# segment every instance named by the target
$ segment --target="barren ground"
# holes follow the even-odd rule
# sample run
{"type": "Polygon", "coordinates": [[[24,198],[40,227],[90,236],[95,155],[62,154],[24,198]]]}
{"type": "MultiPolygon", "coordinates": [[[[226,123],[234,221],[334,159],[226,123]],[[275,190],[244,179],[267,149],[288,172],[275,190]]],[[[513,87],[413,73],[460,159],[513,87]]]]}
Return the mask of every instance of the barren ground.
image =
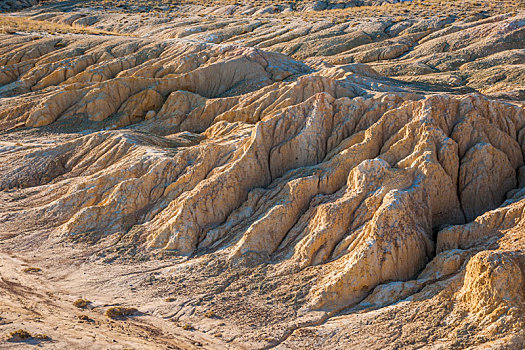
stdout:
{"type": "Polygon", "coordinates": [[[525,345],[525,1],[426,1],[258,2],[253,5],[230,1],[107,1],[2,2],[0,18],[0,337],[0,349],[361,349],[523,349],[525,345]],[[133,315],[112,319],[105,314],[110,307],[137,308],[133,315]],[[12,332],[25,329],[32,336],[23,340],[12,332]],[[90,301],[84,309],[73,305],[80,298],[90,301]]]}

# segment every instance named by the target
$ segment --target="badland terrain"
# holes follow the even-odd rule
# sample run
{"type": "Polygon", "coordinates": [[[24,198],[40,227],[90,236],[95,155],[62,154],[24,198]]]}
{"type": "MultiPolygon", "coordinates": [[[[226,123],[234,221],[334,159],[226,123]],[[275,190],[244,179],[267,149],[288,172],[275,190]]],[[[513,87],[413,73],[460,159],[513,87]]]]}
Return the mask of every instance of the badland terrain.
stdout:
{"type": "Polygon", "coordinates": [[[469,0],[359,1],[159,1],[151,0],[55,1],[9,0],[0,3],[0,171],[0,349],[362,349],[523,349],[525,342],[525,1],[469,0]]]}

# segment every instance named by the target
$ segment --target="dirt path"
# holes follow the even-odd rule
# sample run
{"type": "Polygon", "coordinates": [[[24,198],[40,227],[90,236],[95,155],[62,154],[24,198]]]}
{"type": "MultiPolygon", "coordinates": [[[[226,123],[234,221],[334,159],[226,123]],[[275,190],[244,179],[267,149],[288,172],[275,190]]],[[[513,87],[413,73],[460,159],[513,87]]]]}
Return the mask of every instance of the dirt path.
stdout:
{"type": "Polygon", "coordinates": [[[69,283],[65,274],[60,277],[55,273],[48,275],[46,269],[32,272],[26,269],[32,267],[25,258],[0,252],[0,332],[3,338],[0,344],[0,349],[21,349],[38,347],[48,349],[211,349],[225,349],[226,347],[220,340],[208,335],[194,331],[186,331],[167,320],[152,315],[142,314],[123,320],[112,320],[103,315],[108,305],[94,302],[90,309],[79,310],[72,303],[82,292],[81,287],[82,283],[69,283]],[[8,342],[4,340],[6,335],[17,329],[23,329],[33,334],[46,334],[51,340],[43,341],[30,340],[23,342],[8,342]],[[79,319],[79,315],[85,315],[90,320],[84,321],[79,319]]]}

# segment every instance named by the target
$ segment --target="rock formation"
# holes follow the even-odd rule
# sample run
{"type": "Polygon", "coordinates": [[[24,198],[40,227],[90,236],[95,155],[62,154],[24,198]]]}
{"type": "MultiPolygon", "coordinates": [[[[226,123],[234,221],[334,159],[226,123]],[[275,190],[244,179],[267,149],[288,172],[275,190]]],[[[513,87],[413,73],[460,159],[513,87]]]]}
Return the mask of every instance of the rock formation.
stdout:
{"type": "MultiPolygon", "coordinates": [[[[475,339],[450,346],[473,346],[497,341],[522,345],[525,303],[525,239],[523,235],[525,110],[519,101],[523,87],[522,73],[525,15],[521,13],[452,24],[451,19],[330,25],[315,22],[312,26],[270,30],[265,22],[233,17],[220,21],[157,24],[154,38],[136,37],[23,34],[0,36],[0,184],[1,194],[0,228],[23,242],[24,235],[40,235],[42,248],[84,239],[96,246],[110,237],[118,237],[114,259],[141,255],[153,259],[174,255],[173,265],[190,269],[183,278],[196,278],[204,273],[191,267],[218,261],[223,267],[218,276],[264,269],[264,277],[306,289],[288,305],[290,314],[277,339],[259,342],[257,346],[295,347],[306,338],[300,331],[328,332],[334,321],[350,330],[360,312],[391,312],[421,302],[437,312],[451,312],[450,323],[438,327],[461,327],[472,316],[484,327],[475,339]],[[342,311],[354,316],[321,324],[342,311]]],[[[108,30],[106,13],[85,23],[108,30]]],[[[72,13],[50,13],[46,20],[63,21],[72,13]]],[[[220,300],[223,291],[212,294],[213,305],[220,300]]],[[[89,18],[82,15],[69,24],[89,18]]]]}
{"type": "Polygon", "coordinates": [[[20,10],[27,7],[30,7],[37,4],[39,0],[3,0],[0,4],[0,9],[3,11],[7,11],[20,10]]]}

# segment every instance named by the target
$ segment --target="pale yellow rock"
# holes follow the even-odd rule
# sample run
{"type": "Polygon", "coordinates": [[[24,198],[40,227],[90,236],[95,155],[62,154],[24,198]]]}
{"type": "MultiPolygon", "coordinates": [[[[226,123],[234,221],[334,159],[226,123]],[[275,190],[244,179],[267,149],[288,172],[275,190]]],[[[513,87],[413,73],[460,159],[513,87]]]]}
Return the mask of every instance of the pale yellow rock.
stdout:
{"type": "Polygon", "coordinates": [[[522,312],[525,307],[525,296],[523,292],[524,276],[521,268],[522,262],[520,262],[521,256],[515,252],[495,251],[486,251],[477,254],[469,260],[466,269],[464,284],[458,295],[459,299],[466,304],[470,311],[476,313],[481,314],[481,316],[492,314],[493,317],[497,317],[513,308],[517,308],[518,312],[522,312]]]}
{"type": "MultiPolygon", "coordinates": [[[[267,288],[277,290],[268,305],[288,307],[284,327],[275,343],[297,336],[310,326],[322,328],[325,318],[346,310],[356,318],[373,311],[380,315],[413,304],[429,316],[437,309],[443,325],[482,322],[490,339],[509,322],[518,325],[524,302],[523,260],[525,217],[524,169],[525,111],[521,105],[466,92],[473,70],[488,69],[509,60],[519,67],[522,57],[516,46],[523,38],[522,14],[445,26],[446,19],[341,23],[302,21],[275,29],[273,19],[213,18],[188,18],[186,22],[145,19],[147,29],[133,29],[122,21],[113,29],[141,34],[137,37],[53,35],[37,37],[0,36],[0,159],[0,199],[7,209],[0,208],[0,224],[6,236],[45,229],[45,244],[52,246],[85,238],[114,258],[124,249],[143,258],[167,257],[165,288],[183,272],[193,282],[228,275],[227,284],[196,290],[188,306],[175,305],[166,315],[189,317],[203,316],[198,304],[248,291],[256,298],[267,288]],[[257,291],[249,279],[260,274],[257,291]],[[443,85],[439,79],[447,79],[458,86],[443,85]],[[300,62],[277,51],[308,60],[300,62]],[[386,78],[381,73],[399,77],[407,81],[386,78]],[[409,74],[420,84],[407,84],[409,74]],[[151,29],[151,38],[139,37],[151,29]]],[[[48,16],[58,23],[97,23],[100,27],[109,26],[109,17],[92,18],[58,12],[48,16]]],[[[234,13],[238,7],[209,9],[210,13],[234,13]]],[[[519,84],[517,77],[506,77],[501,81],[519,84]]]]}

